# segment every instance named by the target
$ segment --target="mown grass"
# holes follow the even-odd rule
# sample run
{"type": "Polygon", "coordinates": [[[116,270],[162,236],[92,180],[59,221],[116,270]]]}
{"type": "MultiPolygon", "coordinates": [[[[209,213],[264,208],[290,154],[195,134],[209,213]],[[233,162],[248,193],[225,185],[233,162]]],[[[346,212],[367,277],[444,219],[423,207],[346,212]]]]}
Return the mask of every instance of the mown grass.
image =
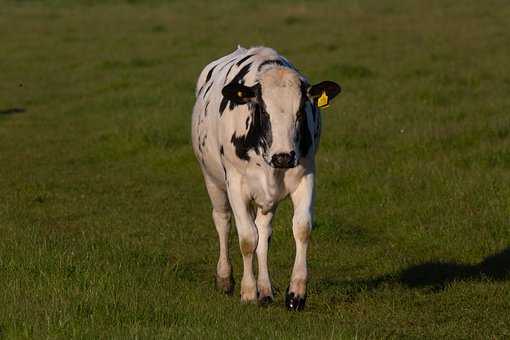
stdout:
{"type": "MultiPolygon", "coordinates": [[[[352,1],[335,2],[247,1],[187,2],[143,1],[5,1],[0,12],[0,310],[0,338],[181,337],[246,338],[510,338],[510,230],[509,226],[510,204],[510,74],[510,7],[505,1],[352,1]],[[270,255],[270,269],[277,292],[277,303],[268,308],[239,304],[238,298],[219,295],[212,286],[218,246],[210,215],[210,207],[189,142],[190,118],[195,80],[204,64],[234,49],[237,44],[274,46],[315,82],[329,78],[343,84],[344,92],[324,116],[324,133],[318,159],[316,225],[310,252],[310,279],[307,309],[301,313],[287,313],[282,303],[293,260],[293,242],[290,227],[291,208],[287,201],[279,208],[270,255]]],[[[234,230],[231,245],[236,281],[240,281],[241,262],[234,230]]]]}

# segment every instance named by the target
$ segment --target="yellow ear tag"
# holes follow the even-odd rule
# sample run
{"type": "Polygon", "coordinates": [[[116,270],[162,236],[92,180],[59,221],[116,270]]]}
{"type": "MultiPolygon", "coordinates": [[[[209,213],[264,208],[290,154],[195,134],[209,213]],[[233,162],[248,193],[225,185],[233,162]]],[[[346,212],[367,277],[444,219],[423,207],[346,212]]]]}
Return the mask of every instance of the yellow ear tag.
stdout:
{"type": "Polygon", "coordinates": [[[237,93],[238,97],[242,98],[243,96],[243,95],[242,91],[238,91],[237,93]]]}
{"type": "Polygon", "coordinates": [[[318,97],[317,104],[319,108],[323,108],[328,107],[329,99],[328,101],[328,96],[327,96],[325,91],[324,90],[319,98],[318,97]]]}

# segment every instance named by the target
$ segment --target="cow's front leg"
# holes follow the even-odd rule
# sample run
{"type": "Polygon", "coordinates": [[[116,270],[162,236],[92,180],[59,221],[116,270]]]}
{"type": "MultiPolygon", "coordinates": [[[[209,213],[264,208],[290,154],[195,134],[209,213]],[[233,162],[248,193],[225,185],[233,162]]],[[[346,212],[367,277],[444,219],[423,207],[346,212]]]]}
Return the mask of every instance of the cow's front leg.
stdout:
{"type": "Polygon", "coordinates": [[[314,197],[314,174],[307,174],[303,178],[295,191],[290,195],[294,206],[293,225],[293,233],[295,241],[296,253],[294,265],[289,286],[286,293],[286,305],[289,310],[300,310],[304,308],[306,297],[306,289],[308,273],[307,268],[307,250],[310,234],[312,227],[313,205],[314,197]]]}
{"type": "Polygon", "coordinates": [[[273,210],[264,214],[261,208],[257,209],[257,214],[255,222],[258,230],[258,243],[256,251],[257,255],[258,271],[257,285],[258,291],[258,297],[260,305],[265,305],[273,301],[273,296],[271,284],[268,269],[267,258],[269,242],[272,232],[271,222],[274,212],[273,210]]]}
{"type": "Polygon", "coordinates": [[[243,276],[241,282],[241,300],[244,302],[252,302],[257,300],[257,290],[256,283],[253,271],[253,255],[257,246],[258,238],[257,229],[250,211],[250,197],[243,189],[242,176],[229,173],[227,186],[228,195],[235,221],[239,239],[240,248],[243,259],[243,276]]]}

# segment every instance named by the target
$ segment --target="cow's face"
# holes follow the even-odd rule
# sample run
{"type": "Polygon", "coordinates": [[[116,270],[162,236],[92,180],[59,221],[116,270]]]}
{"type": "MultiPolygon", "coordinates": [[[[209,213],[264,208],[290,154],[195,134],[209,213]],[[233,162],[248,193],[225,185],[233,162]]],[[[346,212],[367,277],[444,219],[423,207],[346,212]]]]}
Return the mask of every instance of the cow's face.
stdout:
{"type": "Polygon", "coordinates": [[[283,67],[274,67],[260,74],[257,85],[250,87],[235,83],[228,84],[222,91],[223,95],[237,104],[248,104],[252,112],[250,126],[245,136],[233,137],[233,141],[241,141],[243,147],[250,146],[254,148],[255,152],[262,155],[267,164],[275,168],[292,168],[297,165],[300,157],[299,146],[301,137],[302,125],[307,118],[306,108],[310,109],[312,105],[317,105],[318,95],[326,94],[329,101],[340,92],[340,87],[332,82],[324,82],[315,86],[309,87],[296,71],[283,67]]]}

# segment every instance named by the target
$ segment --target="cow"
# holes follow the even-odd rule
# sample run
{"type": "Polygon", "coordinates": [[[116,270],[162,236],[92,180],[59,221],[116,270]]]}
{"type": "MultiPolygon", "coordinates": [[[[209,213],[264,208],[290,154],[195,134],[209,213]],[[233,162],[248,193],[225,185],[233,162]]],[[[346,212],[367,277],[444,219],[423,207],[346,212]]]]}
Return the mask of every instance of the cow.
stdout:
{"type": "Polygon", "coordinates": [[[289,285],[286,292],[285,303],[289,310],[302,310],[305,304],[308,273],[307,266],[307,248],[312,227],[314,197],[315,157],[319,142],[321,129],[321,109],[342,91],[339,85],[331,81],[326,81],[310,86],[306,78],[285,58],[272,49],[265,47],[253,47],[248,49],[238,46],[237,50],[208,64],[202,71],[198,79],[196,89],[196,100],[192,115],[192,146],[201,168],[206,188],[212,204],[212,216],[219,238],[219,257],[216,273],[216,287],[224,292],[232,295],[234,287],[232,268],[229,258],[228,243],[231,216],[233,212],[244,267],[240,290],[241,302],[256,302],[264,306],[273,301],[273,292],[268,271],[267,254],[272,231],[271,222],[279,202],[290,195],[294,208],[292,227],[296,251],[294,264],[289,285]],[[254,252],[257,256],[258,276],[256,281],[253,271],[254,252]]]}

